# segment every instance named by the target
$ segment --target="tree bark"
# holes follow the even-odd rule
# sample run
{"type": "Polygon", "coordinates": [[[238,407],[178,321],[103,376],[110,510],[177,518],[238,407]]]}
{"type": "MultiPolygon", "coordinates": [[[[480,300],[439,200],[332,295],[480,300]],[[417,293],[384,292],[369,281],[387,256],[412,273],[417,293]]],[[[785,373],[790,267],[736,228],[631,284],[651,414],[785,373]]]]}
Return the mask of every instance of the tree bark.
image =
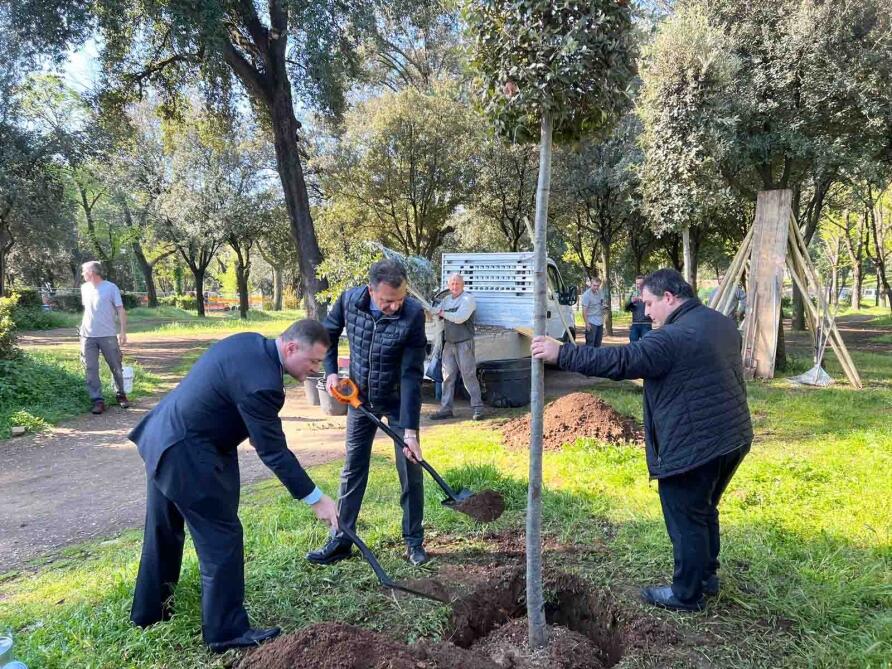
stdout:
{"type": "MultiPolygon", "coordinates": [[[[542,575],[542,545],[541,530],[542,508],[542,464],[544,425],[544,364],[542,360],[531,359],[531,431],[528,499],[526,526],[526,546],[527,566],[526,583],[529,632],[529,644],[532,649],[543,648],[547,644],[542,575]]],[[[544,114],[541,125],[539,171],[536,200],[535,237],[534,243],[535,259],[535,282],[534,335],[546,335],[547,248],[547,221],[551,176],[552,144],[553,125],[551,115],[544,114]]]]}
{"type": "Polygon", "coordinates": [[[682,230],[683,263],[684,271],[684,278],[689,284],[693,285],[693,264],[690,233],[690,227],[686,226],[682,230]]]}
{"type": "Polygon", "coordinates": [[[202,318],[206,317],[204,298],[204,292],[203,287],[206,270],[196,267],[191,267],[193,278],[196,297],[197,313],[198,317],[202,318]]]}
{"type": "Polygon", "coordinates": [[[251,244],[247,243],[244,248],[234,236],[230,236],[229,243],[236,255],[236,271],[237,287],[239,295],[239,313],[241,319],[248,319],[249,303],[248,283],[250,271],[250,248],[251,244]]]}
{"type": "Polygon", "coordinates": [[[283,305],[283,272],[281,268],[274,266],[273,271],[274,280],[273,307],[273,311],[282,311],[283,305]]]}
{"type": "Polygon", "coordinates": [[[146,288],[148,308],[158,308],[158,303],[157,294],[153,272],[153,264],[148,261],[142,249],[141,245],[137,240],[130,245],[142,274],[146,288]]]}
{"type": "Polygon", "coordinates": [[[7,260],[8,255],[14,245],[14,238],[8,228],[7,224],[0,219],[0,298],[5,295],[6,286],[7,260]]]}
{"type": "MultiPolygon", "coordinates": [[[[601,244],[601,256],[603,276],[602,284],[605,290],[605,301],[609,306],[611,302],[610,280],[612,264],[610,245],[605,244],[601,244]]],[[[609,336],[614,336],[612,317],[612,309],[608,308],[607,312],[604,315],[604,331],[609,336]]]]}

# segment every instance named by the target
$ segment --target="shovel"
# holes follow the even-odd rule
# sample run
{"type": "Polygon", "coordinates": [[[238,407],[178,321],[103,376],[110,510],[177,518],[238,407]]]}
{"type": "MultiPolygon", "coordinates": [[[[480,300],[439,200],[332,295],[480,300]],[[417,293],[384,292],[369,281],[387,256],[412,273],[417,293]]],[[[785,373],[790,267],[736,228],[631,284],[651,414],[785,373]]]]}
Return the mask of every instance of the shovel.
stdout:
{"type": "MultiPolygon", "coordinates": [[[[467,503],[474,499],[475,495],[465,487],[457,492],[448,484],[426,460],[422,459],[417,462],[427,473],[431,475],[446,495],[442,505],[449,507],[483,521],[493,520],[502,514],[505,506],[498,493],[487,491],[480,495],[486,495],[486,500],[491,506],[494,500],[497,509],[493,518],[493,511],[481,515],[469,512],[467,503]]],[[[347,404],[360,411],[389,437],[402,447],[406,448],[406,442],[383,421],[365,407],[359,397],[359,389],[351,379],[340,379],[331,392],[337,401],[347,404]]]]}
{"type": "Polygon", "coordinates": [[[364,559],[368,562],[382,586],[389,589],[402,591],[407,593],[441,602],[450,603],[448,599],[443,598],[430,593],[415,589],[392,580],[380,564],[374,554],[362,540],[351,530],[345,526],[339,524],[339,530],[356,545],[364,559]]]}

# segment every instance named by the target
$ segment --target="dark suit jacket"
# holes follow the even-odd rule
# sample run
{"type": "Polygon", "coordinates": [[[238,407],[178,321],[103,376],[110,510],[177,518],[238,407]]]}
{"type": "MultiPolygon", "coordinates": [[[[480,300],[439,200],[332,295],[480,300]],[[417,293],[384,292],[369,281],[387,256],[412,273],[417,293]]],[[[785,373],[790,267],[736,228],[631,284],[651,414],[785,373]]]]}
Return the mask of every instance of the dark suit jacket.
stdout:
{"type": "Polygon", "coordinates": [[[315,489],[315,485],[287,446],[279,414],[284,402],[283,370],[274,341],[253,332],[229,336],[215,344],[198,360],[184,379],[129,434],[144,461],[149,478],[153,477],[161,457],[170,446],[180,442],[205,446],[212,445],[221,454],[233,452],[242,441],[248,437],[264,464],[272,470],[295,498],[304,498],[315,489]]]}

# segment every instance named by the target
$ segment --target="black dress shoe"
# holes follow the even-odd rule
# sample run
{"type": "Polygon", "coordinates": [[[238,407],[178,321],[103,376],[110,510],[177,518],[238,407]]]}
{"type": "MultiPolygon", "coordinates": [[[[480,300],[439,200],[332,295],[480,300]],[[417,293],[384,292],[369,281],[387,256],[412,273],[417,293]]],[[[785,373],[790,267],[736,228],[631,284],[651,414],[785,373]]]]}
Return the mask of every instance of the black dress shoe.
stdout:
{"type": "Polygon", "coordinates": [[[320,565],[329,565],[348,558],[352,557],[352,544],[343,542],[336,538],[332,538],[322,547],[306,554],[306,558],[309,562],[320,565]]]}
{"type": "Polygon", "coordinates": [[[423,546],[419,545],[420,546],[408,546],[407,560],[414,566],[419,566],[429,561],[430,559],[423,546]]]}
{"type": "Polygon", "coordinates": [[[719,592],[720,583],[717,575],[714,574],[703,581],[703,594],[708,597],[716,596],[719,592]]]}
{"type": "Polygon", "coordinates": [[[661,608],[678,611],[690,612],[701,611],[705,605],[702,597],[698,600],[694,602],[685,602],[677,598],[673,592],[671,586],[649,586],[641,589],[641,597],[644,602],[661,608]]]}
{"type": "Polygon", "coordinates": [[[250,628],[238,637],[226,641],[216,642],[212,642],[208,644],[210,650],[215,653],[222,653],[230,649],[256,646],[279,635],[282,630],[278,627],[255,629],[250,628]]]}

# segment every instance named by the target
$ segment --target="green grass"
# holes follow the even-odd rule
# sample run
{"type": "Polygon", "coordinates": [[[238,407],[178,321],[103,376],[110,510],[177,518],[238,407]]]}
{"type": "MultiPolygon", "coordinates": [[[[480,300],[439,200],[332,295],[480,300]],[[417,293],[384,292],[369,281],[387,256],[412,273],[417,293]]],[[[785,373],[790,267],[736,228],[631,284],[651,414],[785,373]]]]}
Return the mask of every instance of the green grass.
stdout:
{"type": "Polygon", "coordinates": [[[248,319],[240,319],[237,312],[211,313],[205,318],[199,318],[193,313],[170,307],[162,307],[164,315],[159,316],[154,314],[155,310],[145,308],[135,309],[128,314],[128,331],[135,333],[150,333],[154,335],[166,335],[175,336],[202,333],[215,333],[249,331],[256,331],[268,336],[279,334],[296,320],[305,317],[303,310],[284,310],[280,312],[258,311],[248,311],[248,319]]]}
{"type": "MultiPolygon", "coordinates": [[[[61,346],[50,348],[29,350],[14,360],[0,360],[0,438],[8,438],[12,425],[24,425],[31,431],[43,429],[64,419],[85,413],[90,407],[90,401],[85,387],[84,372],[77,346],[61,346]]],[[[125,364],[135,367],[134,389],[130,397],[137,398],[159,391],[161,381],[156,375],[148,373],[133,361],[125,358],[125,364]]],[[[102,380],[104,396],[109,400],[115,396],[110,372],[104,360],[100,359],[100,376],[102,380]]]]}
{"type": "MultiPolygon", "coordinates": [[[[793,388],[783,379],[748,385],[757,437],[753,449],[732,481],[722,504],[722,594],[705,615],[659,614],[693,640],[689,656],[681,663],[626,660],[619,666],[806,667],[890,667],[892,646],[892,356],[855,351],[853,356],[867,387],[860,392],[841,384],[827,389],[793,388]]],[[[81,666],[99,669],[225,667],[235,656],[213,657],[200,646],[199,577],[194,553],[187,551],[173,621],[142,631],[130,628],[127,619],[140,548],[140,534],[130,531],[113,540],[72,547],[51,564],[0,577],[0,627],[13,629],[21,658],[34,668],[81,666]]],[[[397,602],[382,594],[366,564],[354,559],[324,570],[308,566],[302,554],[325,541],[325,532],[305,507],[290,499],[277,481],[266,481],[243,494],[242,511],[246,540],[247,603],[256,624],[282,624],[288,631],[320,620],[339,620],[386,632],[408,641],[442,634],[449,611],[436,603],[410,598],[397,602]]],[[[671,573],[671,553],[654,484],[648,482],[643,451],[635,446],[614,446],[582,439],[560,451],[544,454],[544,530],[549,538],[583,547],[551,565],[581,573],[593,584],[611,586],[633,612],[633,585],[665,581],[671,573]]],[[[507,495],[508,511],[490,529],[523,535],[527,453],[504,448],[493,423],[463,423],[424,431],[425,456],[457,486],[494,487],[507,495]]],[[[395,473],[384,446],[378,446],[359,531],[397,579],[418,575],[400,559],[398,493],[395,473]]],[[[426,513],[428,538],[461,537],[463,547],[485,547],[481,527],[439,506],[439,496],[428,478],[426,513]]],[[[641,390],[631,384],[610,384],[597,393],[624,413],[641,417],[641,390]]],[[[337,488],[337,465],[313,468],[314,479],[328,492],[337,488]]],[[[840,379],[840,371],[831,355],[828,371],[840,379]]]]}

